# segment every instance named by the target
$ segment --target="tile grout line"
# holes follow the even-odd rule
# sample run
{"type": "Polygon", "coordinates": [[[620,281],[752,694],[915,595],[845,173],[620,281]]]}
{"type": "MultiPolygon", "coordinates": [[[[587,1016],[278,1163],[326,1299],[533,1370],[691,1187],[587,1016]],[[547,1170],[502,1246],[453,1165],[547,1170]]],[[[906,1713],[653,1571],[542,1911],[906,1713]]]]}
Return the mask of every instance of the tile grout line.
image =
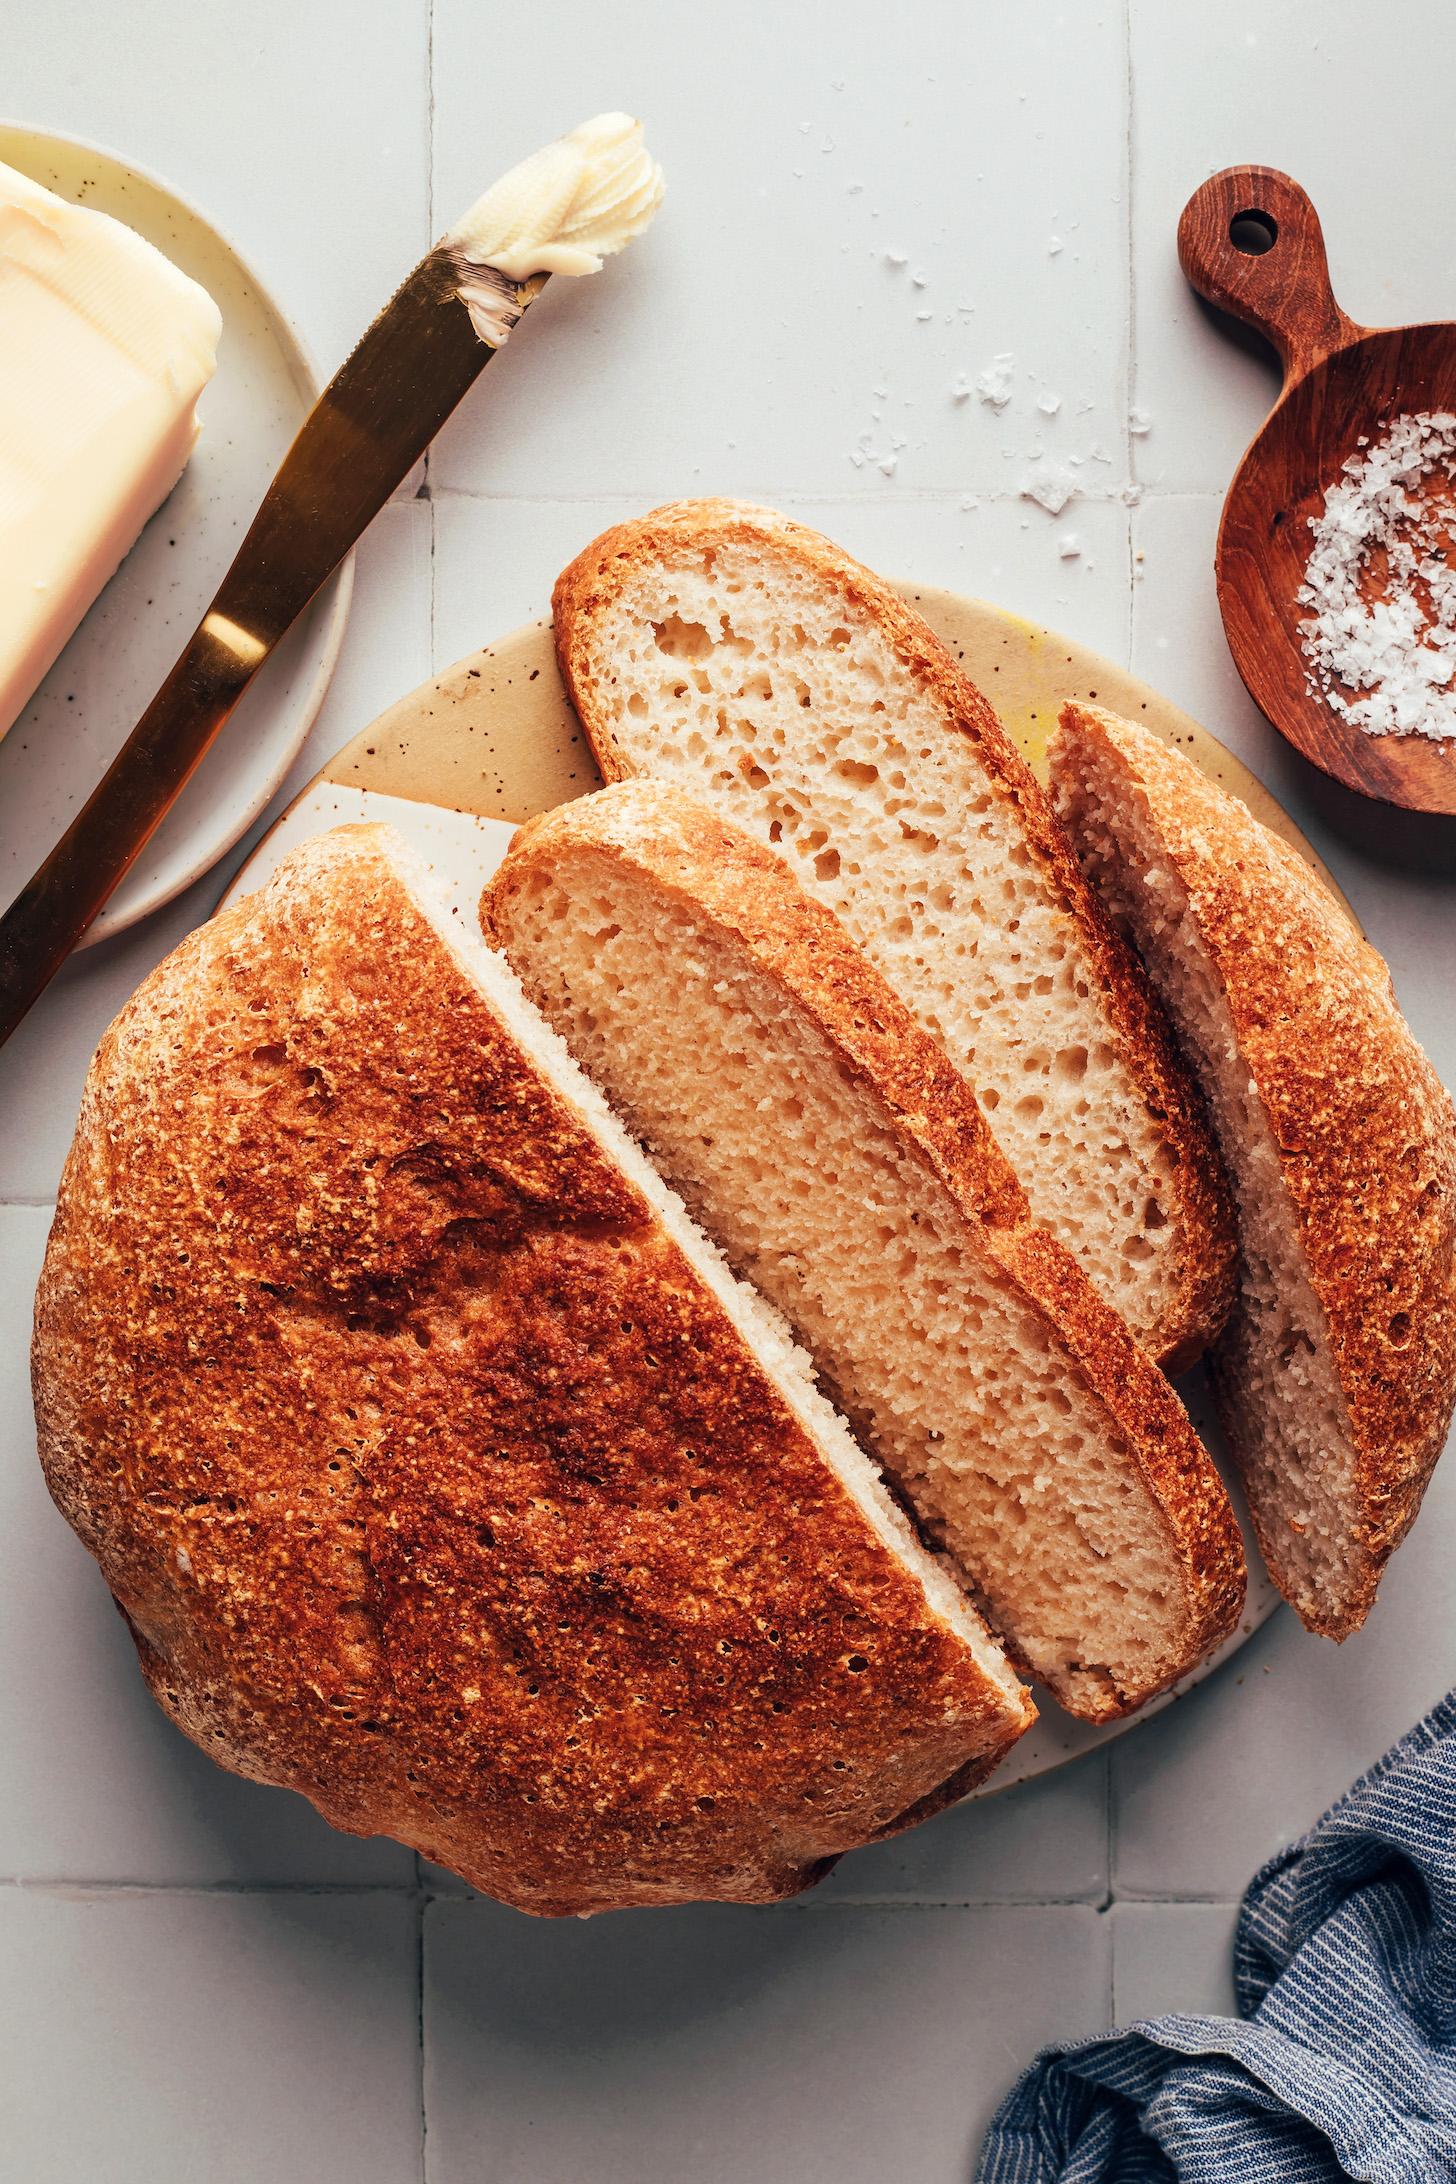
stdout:
{"type": "MultiPolygon", "coordinates": [[[[379,1899],[409,1902],[417,1907],[421,2041],[423,2047],[423,1916],[431,1905],[494,1901],[477,1893],[444,1891],[420,1878],[413,1881],[361,1883],[272,1880],[244,1881],[132,1881],[11,1875],[0,1877],[0,1896],[93,1897],[120,1900],[177,1897],[223,1898],[279,1896],[345,1900],[379,1899]]],[[[826,1917],[870,1911],[968,1910],[979,1911],[1084,1910],[1096,1913],[1107,1907],[1097,1894],[1027,1897],[932,1894],[890,1896],[870,1893],[801,1901],[791,1906],[766,1905],[746,1907],[782,1917],[826,1917]]],[[[1224,1898],[1133,1898],[1138,1902],[1219,1902],[1224,1898]]]]}
{"type": "MultiPolygon", "coordinates": [[[[976,508],[962,510],[963,490],[938,487],[859,490],[811,488],[784,481],[757,484],[753,491],[803,503],[832,506],[907,507],[919,505],[953,507],[970,516],[984,507],[1025,508],[1025,495],[1019,491],[984,488],[975,493],[976,508]]],[[[518,493],[436,483],[425,497],[436,503],[461,502],[504,506],[591,508],[644,498],[642,488],[607,488],[591,493],[518,493]]],[[[1101,488],[1078,489],[1077,504],[1090,507],[1129,505],[1128,496],[1135,482],[1127,480],[1101,488]]],[[[1137,485],[1139,496],[1151,495],[1162,499],[1221,500],[1217,489],[1177,489],[1137,485]]],[[[673,491],[671,481],[661,481],[646,492],[673,491]]],[[[1056,519],[1047,517],[1044,528],[1048,539],[1055,535],[1056,519]]]]}

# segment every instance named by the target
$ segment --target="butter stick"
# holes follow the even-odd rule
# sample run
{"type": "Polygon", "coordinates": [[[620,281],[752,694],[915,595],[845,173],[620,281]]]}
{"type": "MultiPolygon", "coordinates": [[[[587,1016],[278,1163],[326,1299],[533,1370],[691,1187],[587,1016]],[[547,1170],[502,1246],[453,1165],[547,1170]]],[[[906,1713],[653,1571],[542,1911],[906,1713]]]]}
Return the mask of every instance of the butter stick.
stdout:
{"type": "Polygon", "coordinates": [[[197,436],[196,400],[213,373],[222,319],[210,295],[131,229],[96,211],[71,204],[13,169],[0,165],[0,736],[10,727],[88,609],[179,478],[197,436]]]}

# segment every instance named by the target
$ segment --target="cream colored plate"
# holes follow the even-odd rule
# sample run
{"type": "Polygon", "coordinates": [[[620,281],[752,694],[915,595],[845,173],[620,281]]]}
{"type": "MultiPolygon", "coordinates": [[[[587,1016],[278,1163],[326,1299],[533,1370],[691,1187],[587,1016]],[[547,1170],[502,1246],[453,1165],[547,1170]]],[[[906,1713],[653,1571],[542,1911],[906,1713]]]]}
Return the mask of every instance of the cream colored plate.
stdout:
{"type": "MultiPolygon", "coordinates": [[[[0,907],[9,902],[96,784],[154,694],[208,604],[274,472],[318,394],[318,376],[280,306],[222,234],[170,188],[117,156],[69,139],[0,122],[0,159],[65,197],[119,217],[210,291],[224,319],[216,373],[200,400],[202,433],[185,473],[92,608],[0,747],[0,907]]],[[[228,727],[86,936],[83,946],[119,931],[181,892],[231,848],[274,793],[318,712],[342,642],[352,586],[352,556],[308,608],[257,678],[228,727]]]]}
{"type": "MultiPolygon", "coordinates": [[[[473,919],[480,892],[521,820],[600,786],[599,774],[559,679],[548,621],[528,625],[460,662],[394,705],[336,754],[257,848],[228,891],[229,903],[262,884],[286,850],[335,824],[366,819],[390,821],[436,866],[461,917],[473,919]]],[[[992,606],[939,590],[901,587],[994,703],[1010,734],[1040,771],[1059,707],[1068,698],[1096,699],[1176,745],[1300,852],[1343,900],[1313,849],[1256,778],[1203,728],[1146,686],[1082,646],[992,606]]],[[[1042,1717],[979,1796],[998,1791],[1067,1763],[1161,1711],[1231,1656],[1279,1604],[1244,1523],[1250,1574],[1248,1602],[1238,1631],[1178,1688],[1127,1720],[1092,1728],[1073,1722],[1040,1693],[1042,1717]]],[[[1205,1441],[1217,1451],[1220,1443],[1201,1375],[1194,1374],[1181,1388],[1205,1441]]]]}

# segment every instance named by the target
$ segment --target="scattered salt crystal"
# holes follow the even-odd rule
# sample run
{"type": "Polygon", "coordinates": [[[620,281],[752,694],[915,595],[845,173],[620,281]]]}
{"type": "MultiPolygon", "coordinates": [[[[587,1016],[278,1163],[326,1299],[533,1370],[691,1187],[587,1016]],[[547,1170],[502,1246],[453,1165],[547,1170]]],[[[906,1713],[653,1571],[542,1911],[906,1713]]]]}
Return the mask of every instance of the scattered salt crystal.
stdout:
{"type": "Polygon", "coordinates": [[[1053,516],[1059,515],[1079,492],[1078,484],[1070,471],[1060,466],[1048,465],[1028,477],[1021,486],[1021,498],[1032,501],[1053,516]]]}
{"type": "Polygon", "coordinates": [[[1147,436],[1151,429],[1152,421],[1150,413],[1143,409],[1134,407],[1128,412],[1128,430],[1131,435],[1137,437],[1147,436]]]}
{"type": "Polygon", "coordinates": [[[1046,416],[1055,416],[1061,408],[1061,396],[1046,390],[1038,398],[1036,407],[1046,416]]]}
{"type": "Polygon", "coordinates": [[[895,250],[890,250],[885,253],[886,260],[889,264],[897,268],[905,266],[908,262],[908,254],[895,250]]]}
{"type": "Polygon", "coordinates": [[[1058,550],[1060,558],[1064,560],[1072,560],[1080,557],[1082,550],[1079,537],[1075,532],[1065,532],[1058,538],[1058,550]]]}
{"type": "Polygon", "coordinates": [[[964,374],[960,374],[952,384],[951,391],[951,400],[957,404],[967,401],[973,389],[964,374]]]}
{"type": "Polygon", "coordinates": [[[1047,245],[1047,252],[1049,256],[1055,256],[1061,253],[1064,247],[1063,243],[1060,237],[1054,235],[1049,238],[1047,245]]]}
{"type": "Polygon", "coordinates": [[[1014,355],[1008,351],[998,354],[978,376],[975,382],[975,393],[981,402],[999,411],[1005,408],[1011,398],[1014,355]]]}
{"type": "Polygon", "coordinates": [[[1323,511],[1309,520],[1313,543],[1297,601],[1313,611],[1301,624],[1301,643],[1311,669],[1307,686],[1339,716],[1372,735],[1417,733],[1441,742],[1456,735],[1456,413],[1425,412],[1398,416],[1379,437],[1363,436],[1325,496],[1323,511]]]}
{"type": "Polygon", "coordinates": [[[849,458],[854,467],[862,467],[865,459],[863,451],[857,449],[849,451],[849,458]]]}
{"type": "Polygon", "coordinates": [[[911,275],[912,285],[918,289],[924,289],[927,284],[928,277],[923,270],[918,270],[911,275]]]}
{"type": "Polygon", "coordinates": [[[960,507],[963,512],[972,512],[980,506],[979,496],[969,494],[961,496],[960,507]]]}
{"type": "Polygon", "coordinates": [[[933,313],[929,310],[921,310],[916,313],[917,322],[928,322],[933,318],[933,313]]]}
{"type": "Polygon", "coordinates": [[[890,454],[879,459],[878,466],[882,473],[887,476],[893,476],[897,468],[897,456],[890,454]]]}

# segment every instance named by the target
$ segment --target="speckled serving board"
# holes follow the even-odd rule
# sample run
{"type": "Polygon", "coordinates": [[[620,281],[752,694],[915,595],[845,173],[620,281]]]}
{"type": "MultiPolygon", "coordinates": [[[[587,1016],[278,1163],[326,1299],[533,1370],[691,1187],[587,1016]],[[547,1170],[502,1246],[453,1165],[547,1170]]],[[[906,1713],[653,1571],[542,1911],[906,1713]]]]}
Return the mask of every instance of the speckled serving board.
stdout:
{"type": "MultiPolygon", "coordinates": [[[[396,826],[436,868],[461,918],[473,920],[481,890],[520,821],[601,786],[601,778],[559,677],[549,620],[542,618],[467,656],[390,707],[340,749],[259,844],[228,890],[229,903],[262,884],[283,855],[301,841],[340,823],[382,819],[396,826]]],[[[1141,722],[1187,755],[1304,856],[1343,902],[1333,879],[1299,829],[1254,776],[1203,727],[1125,670],[1060,634],[980,601],[932,587],[900,587],[991,699],[1009,733],[1040,773],[1060,705],[1068,698],[1092,699],[1141,722]]],[[[1043,1697],[1041,1718],[998,1773],[974,1795],[988,1795],[1054,1769],[1130,1729],[1178,1699],[1175,1690],[1128,1720],[1093,1727],[1074,1722],[1043,1697]]],[[[1249,1550],[1249,1594],[1240,1627],[1178,1690],[1192,1688],[1226,1661],[1278,1606],[1235,1492],[1249,1550]]],[[[1199,1430],[1216,1454],[1221,1447],[1200,1374],[1182,1387],[1199,1430]]]]}

